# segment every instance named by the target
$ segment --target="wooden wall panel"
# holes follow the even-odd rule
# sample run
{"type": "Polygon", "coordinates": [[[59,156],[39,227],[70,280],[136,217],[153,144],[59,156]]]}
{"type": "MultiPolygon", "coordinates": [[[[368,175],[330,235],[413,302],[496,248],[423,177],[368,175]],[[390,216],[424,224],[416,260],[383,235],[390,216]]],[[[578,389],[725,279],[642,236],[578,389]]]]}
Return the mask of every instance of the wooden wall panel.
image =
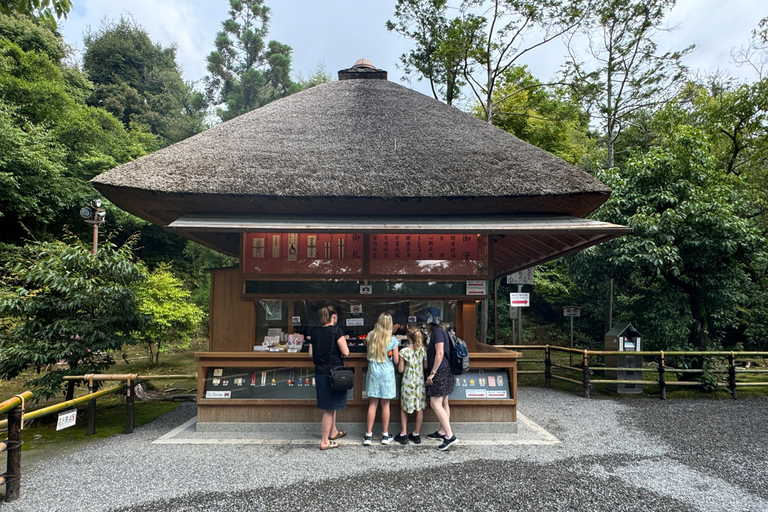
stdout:
{"type": "Polygon", "coordinates": [[[255,343],[255,309],[252,301],[241,299],[242,276],[238,268],[232,269],[216,269],[211,272],[210,327],[210,350],[226,352],[245,352],[252,351],[255,343]]]}
{"type": "Polygon", "coordinates": [[[468,351],[472,352],[477,349],[478,343],[476,335],[477,323],[477,304],[474,302],[459,302],[460,311],[459,312],[461,321],[457,323],[456,330],[457,336],[461,338],[467,343],[468,351]]]}

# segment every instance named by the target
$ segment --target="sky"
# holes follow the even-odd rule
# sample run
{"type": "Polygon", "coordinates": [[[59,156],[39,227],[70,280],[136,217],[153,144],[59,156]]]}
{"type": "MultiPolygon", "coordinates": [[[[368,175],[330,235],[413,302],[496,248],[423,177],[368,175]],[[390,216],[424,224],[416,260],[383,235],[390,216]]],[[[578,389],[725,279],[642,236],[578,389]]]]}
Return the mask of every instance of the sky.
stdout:
{"type": "MultiPolygon", "coordinates": [[[[412,47],[410,41],[385,29],[385,22],[393,17],[395,0],[266,0],[272,15],[268,37],[293,47],[293,75],[310,76],[320,64],[335,77],[338,70],[351,67],[359,58],[366,58],[379,68],[389,71],[389,80],[399,82],[402,76],[398,58],[412,47]]],[[[104,19],[114,20],[123,15],[130,15],[147,30],[152,40],[166,46],[177,45],[177,61],[181,64],[186,80],[198,81],[206,75],[206,56],[212,51],[214,38],[227,16],[229,0],[73,0],[73,11],[59,25],[66,42],[74,47],[76,59],[83,50],[83,35],[89,28],[96,31],[104,19]]],[[[684,60],[690,69],[706,74],[721,70],[737,78],[754,79],[749,69],[735,67],[730,61],[731,50],[747,43],[751,32],[762,18],[768,16],[768,2],[764,0],[680,0],[668,17],[668,24],[678,28],[662,35],[657,39],[661,50],[677,50],[696,43],[697,49],[684,60]]],[[[558,41],[529,54],[522,63],[528,65],[533,75],[542,80],[552,78],[563,61],[563,48],[558,41]]],[[[408,86],[428,94],[426,84],[414,81],[408,86]]]]}

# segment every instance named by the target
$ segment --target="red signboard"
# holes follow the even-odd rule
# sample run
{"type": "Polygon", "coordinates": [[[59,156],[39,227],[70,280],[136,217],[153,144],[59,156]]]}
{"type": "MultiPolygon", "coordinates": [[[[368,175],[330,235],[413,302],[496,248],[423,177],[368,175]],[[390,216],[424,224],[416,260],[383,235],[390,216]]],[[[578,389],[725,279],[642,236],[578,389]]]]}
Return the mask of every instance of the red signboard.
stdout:
{"type": "Polygon", "coordinates": [[[435,260],[468,261],[478,260],[478,236],[465,234],[371,234],[370,239],[370,260],[435,260]]]}
{"type": "Polygon", "coordinates": [[[244,237],[244,273],[289,274],[293,273],[306,274],[353,274],[362,272],[363,252],[363,234],[293,233],[246,233],[244,237]]]}
{"type": "MultiPolygon", "coordinates": [[[[243,237],[243,268],[245,274],[273,274],[277,275],[296,274],[300,275],[313,274],[338,275],[362,274],[364,257],[363,250],[363,235],[358,233],[245,233],[243,237]]],[[[487,236],[456,234],[369,234],[368,261],[370,275],[481,275],[487,263],[487,236]]]]}

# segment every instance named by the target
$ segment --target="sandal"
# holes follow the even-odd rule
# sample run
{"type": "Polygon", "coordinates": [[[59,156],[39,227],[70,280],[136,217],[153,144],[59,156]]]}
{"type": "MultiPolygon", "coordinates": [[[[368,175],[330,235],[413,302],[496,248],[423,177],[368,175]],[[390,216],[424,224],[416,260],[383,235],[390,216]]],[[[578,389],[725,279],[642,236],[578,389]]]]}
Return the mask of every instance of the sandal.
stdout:
{"type": "Polygon", "coordinates": [[[341,445],[339,443],[335,441],[331,441],[328,445],[324,446],[321,445],[320,448],[322,450],[326,450],[336,448],[337,448],[341,445]]]}
{"type": "Polygon", "coordinates": [[[337,433],[337,435],[332,437],[329,437],[330,440],[336,440],[344,437],[347,435],[347,431],[343,431],[339,430],[337,433]]]}

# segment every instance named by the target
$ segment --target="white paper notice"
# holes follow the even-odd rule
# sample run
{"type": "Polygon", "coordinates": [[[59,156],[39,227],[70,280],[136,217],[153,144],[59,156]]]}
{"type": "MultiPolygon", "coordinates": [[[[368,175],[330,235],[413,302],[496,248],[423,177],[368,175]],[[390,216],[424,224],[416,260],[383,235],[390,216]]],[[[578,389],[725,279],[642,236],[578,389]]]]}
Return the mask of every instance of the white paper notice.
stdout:
{"type": "Polygon", "coordinates": [[[206,398],[231,398],[231,391],[206,391],[206,398]]]}
{"type": "Polygon", "coordinates": [[[58,415],[58,420],[56,430],[58,431],[75,425],[77,416],[77,409],[67,411],[63,412],[58,415]]]}
{"type": "Polygon", "coordinates": [[[484,389],[467,389],[465,390],[466,398],[486,398],[487,396],[487,391],[484,389]]]}

